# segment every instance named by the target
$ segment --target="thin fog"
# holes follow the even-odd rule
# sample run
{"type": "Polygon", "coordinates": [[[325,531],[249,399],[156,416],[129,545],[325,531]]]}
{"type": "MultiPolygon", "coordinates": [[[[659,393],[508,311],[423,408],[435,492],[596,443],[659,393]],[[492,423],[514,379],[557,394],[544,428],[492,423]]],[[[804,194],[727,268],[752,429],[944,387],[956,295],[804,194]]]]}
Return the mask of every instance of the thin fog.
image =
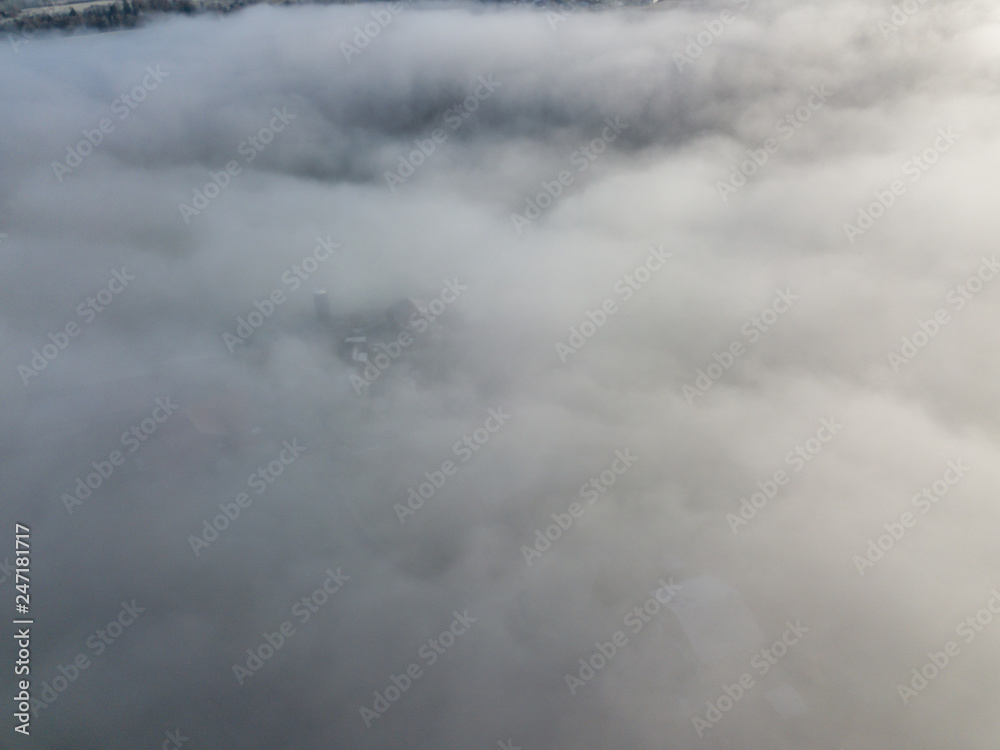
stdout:
{"type": "Polygon", "coordinates": [[[225,16],[168,17],[134,30],[68,37],[37,34],[0,49],[0,457],[4,487],[1,592],[12,615],[15,523],[31,528],[31,738],[14,735],[16,625],[6,625],[3,727],[14,746],[45,748],[619,748],[856,750],[996,747],[1000,624],[997,316],[1000,308],[996,183],[1000,18],[992,2],[839,3],[739,0],[621,8],[415,3],[251,8],[225,16]]]}

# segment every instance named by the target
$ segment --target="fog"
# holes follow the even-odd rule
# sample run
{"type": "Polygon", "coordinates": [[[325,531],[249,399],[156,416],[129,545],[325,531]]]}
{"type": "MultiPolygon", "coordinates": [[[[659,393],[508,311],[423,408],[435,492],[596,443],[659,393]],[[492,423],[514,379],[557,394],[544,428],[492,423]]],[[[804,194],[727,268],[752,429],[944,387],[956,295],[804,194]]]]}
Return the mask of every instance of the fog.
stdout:
{"type": "Polygon", "coordinates": [[[165,17],[136,30],[64,37],[38,34],[0,48],[0,371],[4,601],[15,599],[15,523],[30,527],[30,675],[14,674],[18,647],[5,646],[3,744],[42,748],[762,748],[834,750],[994,748],[998,734],[1000,462],[996,183],[1000,16],[989,2],[837,3],[737,0],[610,8],[423,4],[255,7],[228,16],[165,17]],[[15,734],[12,712],[21,679],[31,679],[30,737],[15,734]]]}

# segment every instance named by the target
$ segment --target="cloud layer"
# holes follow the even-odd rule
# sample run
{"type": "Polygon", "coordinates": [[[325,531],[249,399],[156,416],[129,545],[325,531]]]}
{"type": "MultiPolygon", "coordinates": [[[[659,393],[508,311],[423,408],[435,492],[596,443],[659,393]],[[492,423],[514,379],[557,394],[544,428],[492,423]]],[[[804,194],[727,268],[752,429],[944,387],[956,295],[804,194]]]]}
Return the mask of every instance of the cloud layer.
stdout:
{"type": "Polygon", "coordinates": [[[2,292],[0,445],[5,481],[4,528],[32,527],[33,696],[32,747],[156,747],[179,729],[184,747],[527,748],[993,748],[999,728],[992,680],[1000,659],[998,569],[997,276],[997,12],[989,2],[825,3],[759,1],[598,10],[419,4],[250,9],[224,18],[174,18],[129,32],[31,40],[0,52],[2,292]],[[400,315],[408,335],[355,362],[345,337],[397,335],[400,315]],[[314,292],[326,289],[331,322],[316,321],[314,292]]]}

